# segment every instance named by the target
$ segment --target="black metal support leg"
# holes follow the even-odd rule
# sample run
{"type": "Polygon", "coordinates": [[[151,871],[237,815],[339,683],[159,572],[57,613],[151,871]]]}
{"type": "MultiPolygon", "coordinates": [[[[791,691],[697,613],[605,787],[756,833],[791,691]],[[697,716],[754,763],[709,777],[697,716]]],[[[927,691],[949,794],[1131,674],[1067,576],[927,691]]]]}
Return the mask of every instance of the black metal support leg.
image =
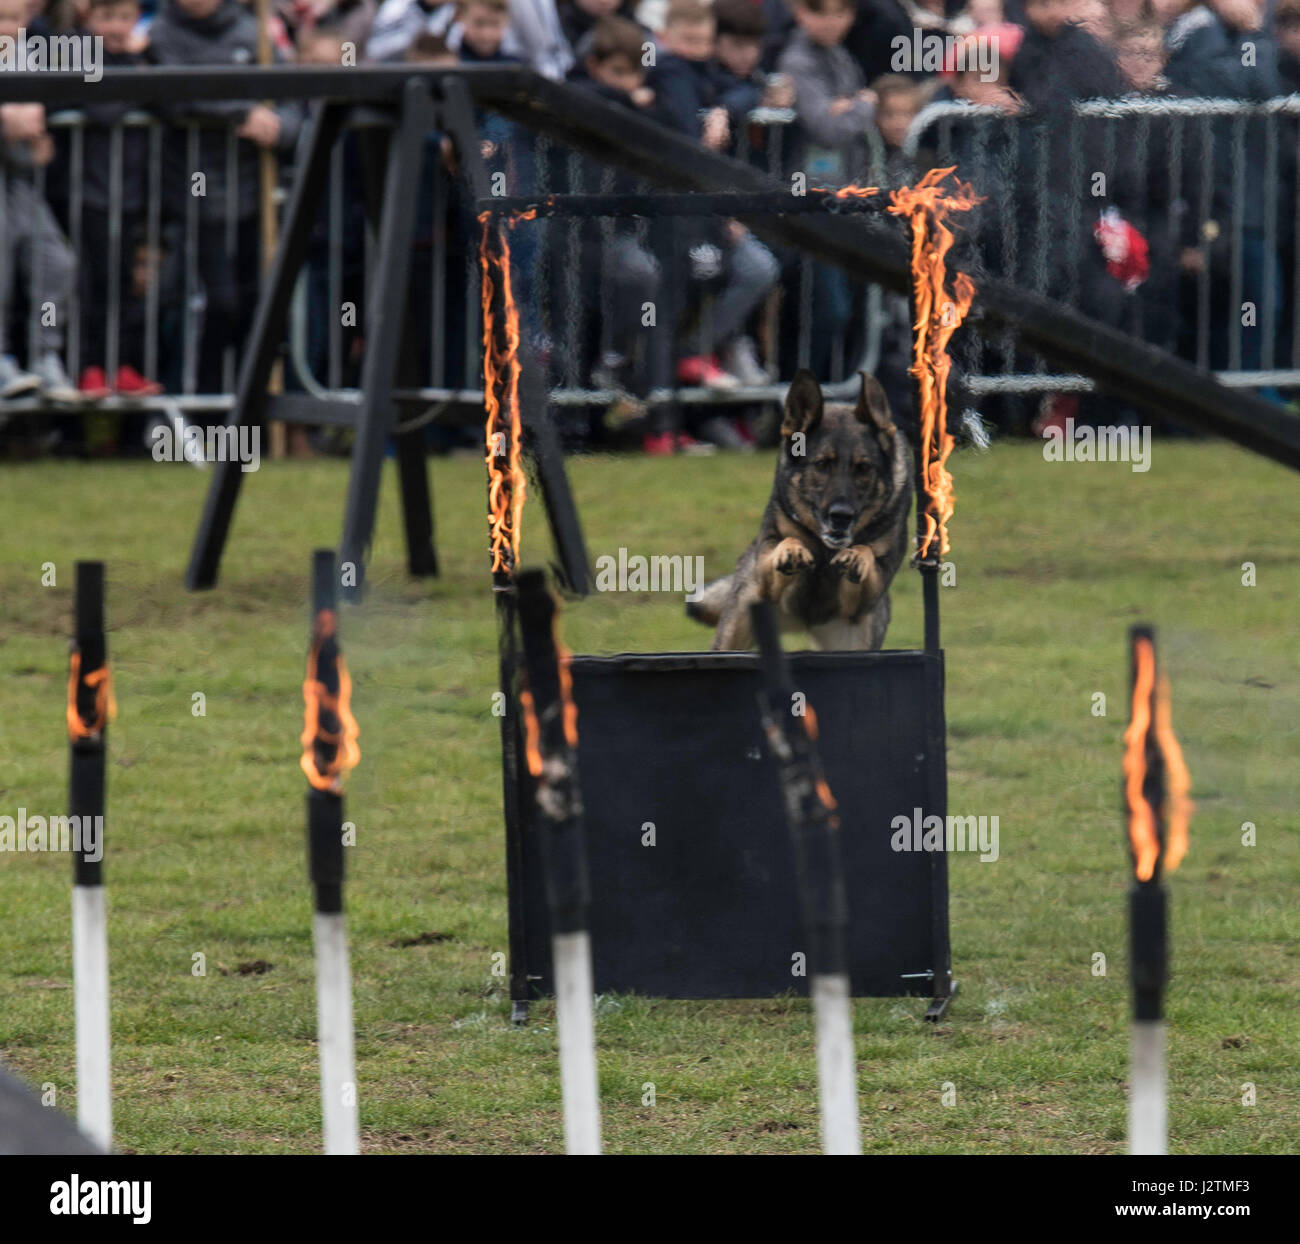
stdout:
{"type": "Polygon", "coordinates": [[[410,263],[409,248],[425,137],[434,123],[427,83],[412,78],[403,89],[397,128],[389,147],[375,271],[367,295],[366,324],[367,348],[361,381],[362,396],[356,429],[340,550],[344,597],[358,599],[364,584],[365,561],[373,534],[385,445],[393,424],[392,394],[403,335],[410,263]]]}
{"type": "MultiPolygon", "coordinates": [[[[330,157],[344,118],[346,107],[326,101],[313,106],[305,151],[288,205],[281,242],[257,306],[227,426],[238,427],[262,422],[266,407],[268,383],[283,332],[293,288],[308,251],[311,232],[327,186],[330,157]]],[[[185,579],[188,590],[209,589],[215,585],[221,558],[244,474],[238,461],[216,463],[185,579]]]]}

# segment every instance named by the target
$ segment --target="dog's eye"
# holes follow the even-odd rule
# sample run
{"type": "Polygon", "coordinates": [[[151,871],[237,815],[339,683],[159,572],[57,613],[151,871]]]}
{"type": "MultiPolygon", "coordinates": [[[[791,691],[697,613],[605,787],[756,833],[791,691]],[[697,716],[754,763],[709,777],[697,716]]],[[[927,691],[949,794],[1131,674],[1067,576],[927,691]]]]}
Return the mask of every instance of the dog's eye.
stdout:
{"type": "Polygon", "coordinates": [[[834,462],[834,458],[820,458],[814,461],[814,468],[820,471],[825,471],[830,469],[834,462]]]}

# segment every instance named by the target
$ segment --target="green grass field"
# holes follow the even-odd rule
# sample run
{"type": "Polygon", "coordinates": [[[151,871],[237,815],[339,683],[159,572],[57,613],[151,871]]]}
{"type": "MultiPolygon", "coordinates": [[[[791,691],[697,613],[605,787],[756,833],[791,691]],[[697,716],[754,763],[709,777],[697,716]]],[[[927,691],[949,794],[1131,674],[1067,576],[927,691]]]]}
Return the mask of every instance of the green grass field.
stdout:
{"type": "MultiPolygon", "coordinates": [[[[1014,442],[954,459],[959,501],[952,531],[956,586],[944,590],[951,809],[1000,816],[1001,860],[956,856],[951,865],[953,957],[962,991],[944,1024],[925,1025],[923,1000],[861,1000],[855,1007],[866,1151],[1116,1153],[1124,1149],[1127,1047],[1126,862],[1117,807],[1129,623],[1156,622],[1198,805],[1188,860],[1171,882],[1175,969],[1168,997],[1171,1149],[1180,1153],[1295,1152],[1300,1135],[1300,811],[1300,563],[1295,476],[1224,445],[1157,442],[1148,474],[1121,464],[1046,464],[1037,446],[1014,442]],[[1257,846],[1242,846],[1242,823],[1256,825],[1257,846]]],[[[331,462],[268,465],[248,478],[217,591],[188,596],[180,583],[206,480],[185,465],[44,463],[0,468],[0,813],[63,811],[66,797],[65,675],[75,558],[108,560],[110,641],[120,713],[111,733],[109,887],[116,1129],[119,1147],[138,1152],[314,1152],[320,1143],[310,905],[303,846],[303,780],[298,763],[309,550],[337,541],[346,469],[331,462]],[[55,563],[58,586],[41,586],[45,562],[55,563]]],[[[359,829],[349,888],[363,1148],[369,1152],[558,1152],[563,1146],[552,1006],[516,1030],[492,956],[507,949],[493,613],[487,573],[482,463],[461,459],[432,464],[442,578],[416,584],[404,576],[394,472],[387,474],[368,601],[342,616],[364,758],[349,782],[348,813],[359,829]]],[[[811,1019],[806,1001],[690,1002],[602,996],[597,1013],[606,1148],[612,1152],[816,1152],[819,1139],[811,1019]]],[[[704,459],[581,459],[570,465],[591,551],[702,554],[709,574],[725,570],[752,534],[771,481],[771,456],[704,459]]],[[[75,1113],[68,859],[54,856],[0,854],[0,1058],[75,1113]]],[[[683,616],[679,597],[599,595],[566,610],[566,639],[577,652],[702,649],[709,634],[683,616]]],[[[906,568],[895,585],[891,648],[920,645],[920,591],[906,568]]],[[[524,562],[550,557],[539,503],[524,516],[524,562]]]]}

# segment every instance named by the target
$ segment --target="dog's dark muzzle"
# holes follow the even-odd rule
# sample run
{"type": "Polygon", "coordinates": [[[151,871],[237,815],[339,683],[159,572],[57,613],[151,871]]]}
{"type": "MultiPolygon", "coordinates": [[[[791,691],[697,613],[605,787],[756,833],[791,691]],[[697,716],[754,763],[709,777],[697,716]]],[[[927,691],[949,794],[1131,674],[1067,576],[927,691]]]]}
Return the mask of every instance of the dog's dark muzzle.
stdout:
{"type": "Polygon", "coordinates": [[[832,548],[839,549],[848,547],[851,542],[854,520],[857,512],[850,506],[844,505],[832,505],[827,512],[823,521],[821,535],[823,543],[832,548]]]}

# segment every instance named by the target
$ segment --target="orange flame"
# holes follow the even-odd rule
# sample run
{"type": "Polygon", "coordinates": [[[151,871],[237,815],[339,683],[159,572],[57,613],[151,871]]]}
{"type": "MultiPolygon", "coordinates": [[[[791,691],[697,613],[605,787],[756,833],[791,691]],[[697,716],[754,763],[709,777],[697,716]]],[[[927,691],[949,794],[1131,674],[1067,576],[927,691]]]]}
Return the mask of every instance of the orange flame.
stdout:
{"type": "Polygon", "coordinates": [[[543,763],[540,748],[540,729],[531,692],[526,688],[522,688],[519,693],[525,728],[525,755],[530,774],[535,778],[541,778],[543,771],[543,763]]]}
{"type": "Polygon", "coordinates": [[[1135,642],[1135,673],[1131,722],[1123,737],[1126,747],[1124,765],[1126,802],[1129,815],[1129,832],[1137,880],[1150,881],[1158,862],[1163,872],[1174,872],[1187,853],[1189,820],[1196,807],[1190,797],[1191,779],[1179,744],[1173,732],[1168,678],[1157,671],[1153,643],[1141,636],[1135,642]],[[1148,736],[1152,730],[1163,761],[1166,790],[1161,805],[1154,811],[1142,792],[1147,774],[1146,751],[1148,736]],[[1158,828],[1162,821],[1164,825],[1163,841],[1158,828]]]}
{"type": "Polygon", "coordinates": [[[573,684],[571,670],[572,653],[557,636],[555,641],[558,661],[561,698],[564,706],[564,727],[566,740],[570,747],[578,747],[578,714],[572,691],[573,684]]]}
{"type": "Polygon", "coordinates": [[[831,192],[833,196],[840,199],[855,198],[868,198],[877,196],[880,192],[878,187],[864,187],[856,185],[849,185],[838,188],[831,192]]]}
{"type": "Polygon", "coordinates": [[[955,443],[947,428],[947,382],[952,363],[946,347],[968,312],[975,294],[973,282],[962,272],[952,281],[952,294],[947,293],[947,255],[955,239],[945,220],[951,211],[968,211],[981,201],[969,186],[954,179],[953,189],[945,189],[942,184],[955,168],[933,169],[916,185],[891,192],[889,213],[908,217],[911,229],[911,268],[915,314],[913,364],[910,371],[917,383],[920,409],[921,479],[925,494],[925,530],[917,556],[927,557],[937,537],[941,556],[950,550],[947,525],[954,511],[953,480],[945,465],[955,443]]]}
{"type": "Polygon", "coordinates": [[[1166,873],[1175,871],[1187,853],[1189,820],[1196,807],[1190,797],[1191,779],[1181,748],[1173,732],[1168,678],[1162,675],[1157,683],[1154,727],[1157,741],[1164,760],[1167,784],[1167,817],[1164,858],[1161,866],[1166,873]]]}
{"type": "MultiPolygon", "coordinates": [[[[485,458],[489,479],[489,526],[493,573],[511,574],[518,563],[521,521],[527,481],[521,463],[522,432],[519,399],[519,317],[512,290],[509,243],[500,225],[494,226],[491,212],[482,212],[479,218],[482,228],[480,249],[482,314],[484,343],[485,458]],[[500,289],[503,322],[499,334],[497,322],[497,293],[500,289]]],[[[536,215],[534,208],[519,217],[527,220],[536,215]]]]}
{"type": "MultiPolygon", "coordinates": [[[[823,774],[819,770],[815,778],[815,787],[819,800],[830,815],[833,826],[838,827],[839,822],[836,814],[838,805],[823,774]]],[[[805,704],[804,728],[808,738],[814,743],[819,739],[819,723],[814,709],[811,704],[805,704]]]]}
{"type": "Polygon", "coordinates": [[[95,719],[88,724],[82,717],[77,706],[78,691],[81,681],[81,654],[79,649],[73,648],[70,658],[66,719],[69,739],[74,742],[95,737],[101,733],[108,722],[116,717],[117,707],[112,688],[112,677],[107,663],[84,677],[85,684],[95,690],[95,719]]]}
{"type": "MultiPolygon", "coordinates": [[[[578,746],[578,713],[572,694],[571,653],[557,636],[555,640],[565,736],[567,744],[574,749],[578,746]]],[[[523,712],[525,731],[525,755],[530,774],[536,778],[541,778],[543,770],[543,761],[540,743],[540,727],[533,698],[527,687],[520,690],[520,701],[523,712]]]]}
{"type": "Polygon", "coordinates": [[[318,677],[318,661],[323,644],[336,633],[336,614],[327,608],[317,614],[303,689],[305,708],[301,766],[310,784],[318,790],[340,793],[344,774],[356,766],[361,756],[357,741],[360,731],[350,707],[352,685],[342,652],[334,654],[338,680],[338,695],[332,695],[318,677]],[[316,749],[317,743],[333,748],[333,757],[323,772],[317,768],[316,749]],[[327,731],[321,724],[321,713],[332,715],[339,725],[335,731],[327,731]]]}
{"type": "Polygon", "coordinates": [[[1124,734],[1125,753],[1123,766],[1130,841],[1137,880],[1150,881],[1161,852],[1154,812],[1142,790],[1147,774],[1146,749],[1148,733],[1151,723],[1151,696],[1155,681],[1155,657],[1153,645],[1148,638],[1138,637],[1134,646],[1135,670],[1130,723],[1124,734]]]}

